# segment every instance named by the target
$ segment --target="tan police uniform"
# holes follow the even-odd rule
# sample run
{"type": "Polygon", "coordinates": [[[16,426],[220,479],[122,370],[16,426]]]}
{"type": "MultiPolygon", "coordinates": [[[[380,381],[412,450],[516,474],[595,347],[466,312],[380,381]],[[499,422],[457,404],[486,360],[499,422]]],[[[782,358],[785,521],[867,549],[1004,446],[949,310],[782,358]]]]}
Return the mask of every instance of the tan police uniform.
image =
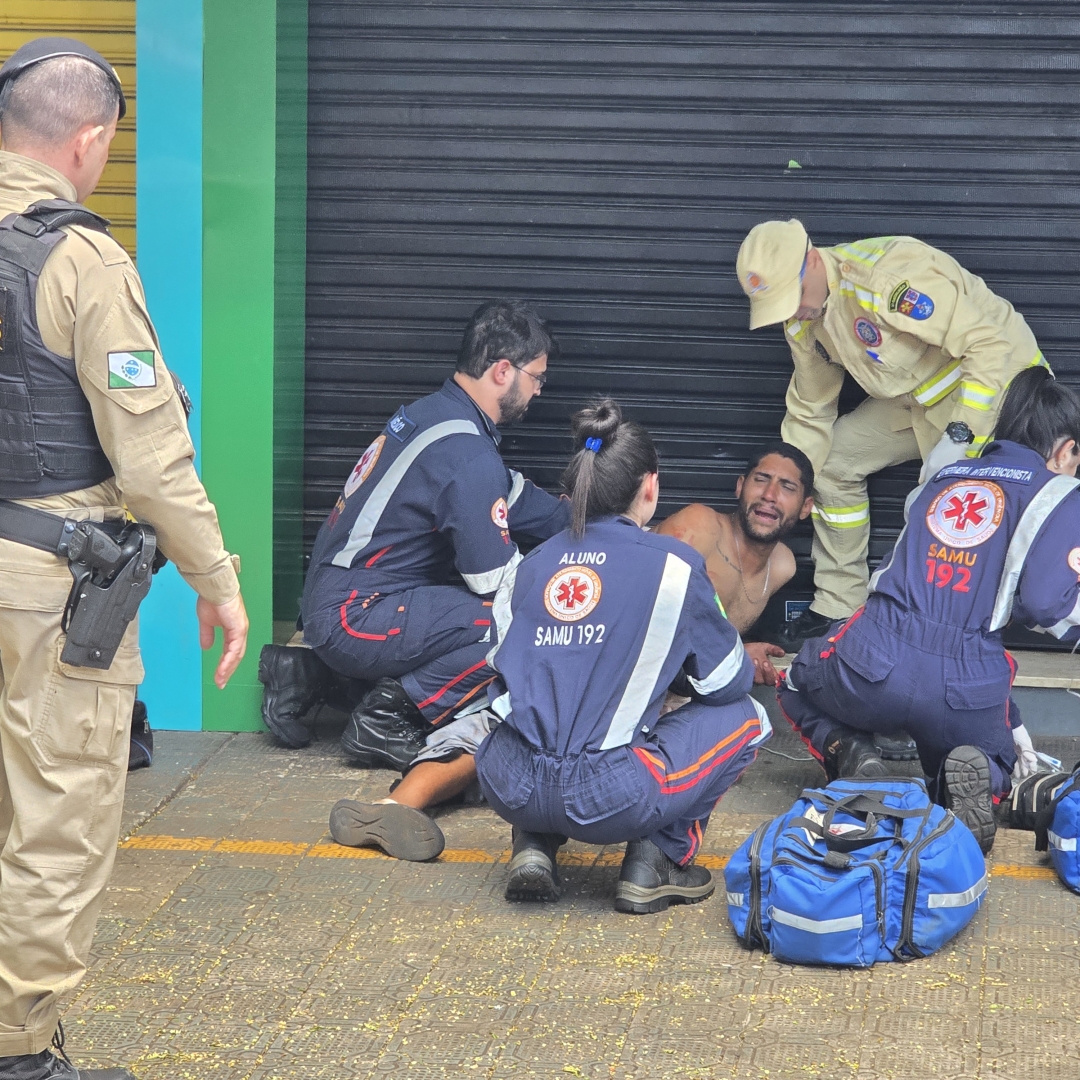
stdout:
{"type": "MultiPolygon", "coordinates": [[[[128,754],[128,731],[136,685],[143,679],[136,622],[132,623],[108,671],[66,665],[58,658],[64,642],[59,620],[73,579],[65,560],[0,538],[0,1057],[41,1053],[56,1030],[59,997],[77,985],[83,975],[96,919],[118,843],[128,754]]],[[[92,229],[72,226],[48,258],[39,280],[36,308],[41,337],[49,350],[75,361],[79,382],[91,405],[96,433],[116,476],[92,488],[30,500],[26,504],[74,518],[123,519],[124,509],[156,529],[160,547],[198,594],[215,605],[231,600],[239,591],[237,559],[224,551],[216,514],[196,474],[185,416],[148,314],[141,282],[129,256],[111,237],[92,229]],[[153,351],[154,385],[110,390],[109,352],[153,351]]],[[[0,218],[46,199],[76,200],[75,187],[56,170],[25,157],[0,150],[0,218]]]]}
{"type": "MultiPolygon", "coordinates": [[[[829,290],[824,316],[808,323],[790,319],[784,325],[795,368],[787,394],[782,437],[806,452],[816,470],[813,553],[816,591],[812,610],[832,618],[846,618],[865,601],[868,588],[867,553],[870,525],[866,478],[884,467],[927,456],[951,421],[964,421],[976,437],[967,455],[977,457],[992,431],[1001,394],[1017,371],[1046,362],[1027,323],[1013,307],[948,255],[915,238],[899,236],[868,239],[817,250],[825,263],[829,290]],[[851,413],[837,419],[837,402],[846,369],[870,396],[851,413]]],[[[744,289],[753,296],[753,285],[744,280],[744,289]]]]}

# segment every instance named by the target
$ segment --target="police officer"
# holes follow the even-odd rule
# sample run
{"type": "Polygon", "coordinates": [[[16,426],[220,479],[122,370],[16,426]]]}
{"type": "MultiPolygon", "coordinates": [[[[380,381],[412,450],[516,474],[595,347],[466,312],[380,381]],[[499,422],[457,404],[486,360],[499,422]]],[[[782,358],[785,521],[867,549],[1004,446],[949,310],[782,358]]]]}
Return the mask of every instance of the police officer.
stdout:
{"type": "Polygon", "coordinates": [[[923,767],[941,801],[969,825],[986,852],[996,833],[992,801],[1010,790],[1010,773],[1019,781],[1038,770],[1036,754],[1009,694],[1016,665],[1002,646],[1000,631],[1011,619],[1067,642],[1080,638],[1080,482],[1074,477],[1080,460],[1080,398],[1041,368],[1019,373],[1005,394],[995,437],[979,460],[964,459],[939,469],[910,499],[906,527],[890,559],[875,572],[866,605],[828,636],[806,641],[777,691],[781,708],[831,775],[883,775],[885,771],[866,732],[905,729],[915,737],[923,767]]]}
{"type": "Polygon", "coordinates": [[[69,639],[60,624],[73,579],[66,559],[57,556],[56,535],[117,536],[127,513],[156,529],[157,543],[199,595],[197,607],[202,645],[212,644],[216,625],[223,628],[225,646],[215,679],[223,687],[243,656],[248,626],[237,578],[237,561],[223,549],[216,514],[196,474],[182,400],[161,355],[137,271],[102,219],[79,204],[95,189],[126,101],[114,70],[96,51],[70,38],[42,38],[19,48],[0,69],[0,501],[0,526],[0,934],[0,1079],[39,1080],[56,1077],[122,1080],[132,1075],[124,1069],[76,1070],[63,1053],[57,1015],[60,998],[80,982],[119,837],[134,689],[143,679],[135,620],[130,623],[108,669],[65,662],[69,639]]]}
{"type": "Polygon", "coordinates": [[[799,220],[763,222],[750,231],[738,253],[737,274],[751,305],[750,329],[783,322],[795,369],[787,394],[783,438],[805,451],[817,472],[814,524],[815,597],[809,609],[785,627],[779,643],[792,648],[824,631],[832,620],[848,617],[865,600],[868,578],[866,560],[870,526],[866,478],[889,465],[923,458],[923,479],[951,461],[980,454],[993,426],[1000,393],[1018,370],[1046,363],[1023,316],[950,256],[918,240],[900,236],[860,240],[830,248],[814,248],[799,220]],[[837,403],[846,370],[870,396],[851,413],[837,419],[837,403]]]}
{"type": "Polygon", "coordinates": [[[706,899],[714,891],[710,871],[694,863],[711,811],[771,731],[760,707],[748,695],[754,671],[737,633],[724,616],[700,554],[678,539],[643,531],[656,509],[659,492],[656,449],[644,428],[623,420],[617,403],[607,399],[573,417],[576,453],[564,478],[574,509],[573,526],[529,553],[495,601],[501,641],[491,660],[500,681],[489,693],[501,722],[479,747],[475,764],[483,794],[498,813],[515,827],[506,893],[508,900],[556,900],[561,890],[555,863],[556,848],[569,837],[593,844],[628,842],[614,899],[618,911],[640,915],[706,899]],[[669,685],[681,675],[695,700],[662,717],[659,712],[669,685]]]}
{"type": "MultiPolygon", "coordinates": [[[[520,419],[545,382],[547,364],[558,348],[547,326],[526,303],[500,299],[479,306],[466,328],[454,376],[437,392],[398,409],[358,461],[316,539],[302,597],[303,639],[331,670],[346,677],[379,680],[354,711],[342,737],[344,751],[353,761],[405,769],[423,748],[425,735],[475,698],[493,677],[484,659],[496,640],[491,597],[521,559],[511,531],[544,539],[566,526],[569,504],[541,490],[502,463],[497,425],[520,419]],[[463,584],[450,583],[456,572],[463,584]]],[[[297,713],[280,717],[264,709],[268,726],[295,746],[311,737],[297,713]]],[[[305,673],[287,665],[302,650],[279,648],[272,655],[282,674],[266,671],[270,685],[305,673]]]]}

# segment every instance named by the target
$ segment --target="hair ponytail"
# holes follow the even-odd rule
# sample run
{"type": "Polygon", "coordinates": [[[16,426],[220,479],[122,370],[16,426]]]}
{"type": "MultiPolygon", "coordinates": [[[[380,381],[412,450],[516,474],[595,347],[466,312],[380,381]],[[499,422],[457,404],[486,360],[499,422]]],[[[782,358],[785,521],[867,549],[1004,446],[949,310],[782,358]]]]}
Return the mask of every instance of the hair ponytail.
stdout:
{"type": "Polygon", "coordinates": [[[1024,369],[1013,378],[1005,394],[994,433],[994,438],[1012,441],[1036,450],[1045,460],[1051,457],[1057,444],[1063,439],[1073,439],[1080,447],[1080,397],[1071,389],[1058,382],[1047,368],[1041,366],[1024,369]]]}
{"type": "Polygon", "coordinates": [[[572,502],[571,535],[580,538],[588,521],[605,516],[623,513],[632,505],[644,477],[659,470],[656,449],[648,432],[635,421],[623,421],[621,407],[612,398],[602,398],[571,416],[571,432],[576,452],[563,474],[562,483],[572,502]]]}

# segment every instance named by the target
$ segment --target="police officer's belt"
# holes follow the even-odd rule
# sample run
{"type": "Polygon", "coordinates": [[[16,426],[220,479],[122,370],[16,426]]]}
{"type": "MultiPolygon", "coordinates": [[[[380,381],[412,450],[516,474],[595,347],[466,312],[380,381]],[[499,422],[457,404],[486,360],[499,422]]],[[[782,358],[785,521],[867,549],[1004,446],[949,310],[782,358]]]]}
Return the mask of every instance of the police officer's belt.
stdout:
{"type": "Polygon", "coordinates": [[[152,575],[165,561],[158,555],[154,528],[140,523],[77,521],[0,499],[0,537],[66,558],[74,580],[63,614],[62,629],[68,634],[60,659],[67,664],[105,670],[110,667],[125,632],[150,587],[152,575]]]}

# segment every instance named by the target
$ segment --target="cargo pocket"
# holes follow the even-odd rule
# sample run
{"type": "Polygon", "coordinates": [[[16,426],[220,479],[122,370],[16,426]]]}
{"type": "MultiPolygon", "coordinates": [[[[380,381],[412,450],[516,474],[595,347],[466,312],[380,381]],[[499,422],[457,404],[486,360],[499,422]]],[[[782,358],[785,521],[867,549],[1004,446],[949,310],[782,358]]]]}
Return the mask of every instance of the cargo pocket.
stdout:
{"type": "Polygon", "coordinates": [[[1009,679],[996,676],[991,678],[981,678],[971,679],[949,678],[946,682],[946,702],[950,708],[963,711],[985,710],[1000,708],[1004,717],[1004,707],[1010,692],[1009,679]]]}
{"type": "Polygon", "coordinates": [[[487,789],[510,810],[518,810],[529,801],[535,786],[535,766],[530,749],[524,744],[514,731],[505,724],[501,724],[480,744],[475,757],[476,767],[482,789],[487,789]]]}
{"type": "Polygon", "coordinates": [[[845,635],[836,642],[836,654],[847,666],[864,679],[873,683],[881,682],[891,673],[896,663],[895,657],[889,654],[881,644],[873,643],[864,636],[845,635]]]}
{"type": "Polygon", "coordinates": [[[612,817],[636,804],[643,804],[647,798],[642,783],[642,771],[630,757],[628,747],[580,756],[564,787],[564,806],[567,817],[578,824],[587,825],[612,817]]]}

